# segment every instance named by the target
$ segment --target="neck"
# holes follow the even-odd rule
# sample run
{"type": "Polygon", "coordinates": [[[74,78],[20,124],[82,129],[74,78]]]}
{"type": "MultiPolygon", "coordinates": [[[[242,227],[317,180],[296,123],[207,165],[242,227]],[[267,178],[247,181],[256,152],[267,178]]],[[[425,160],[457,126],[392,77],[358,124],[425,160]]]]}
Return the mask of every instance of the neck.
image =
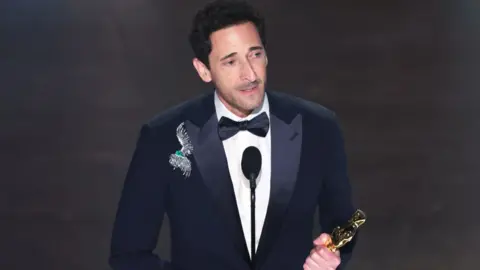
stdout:
{"type": "Polygon", "coordinates": [[[244,118],[250,115],[255,110],[244,111],[246,110],[237,109],[231,106],[227,106],[226,104],[228,110],[237,116],[241,118],[244,118]]]}

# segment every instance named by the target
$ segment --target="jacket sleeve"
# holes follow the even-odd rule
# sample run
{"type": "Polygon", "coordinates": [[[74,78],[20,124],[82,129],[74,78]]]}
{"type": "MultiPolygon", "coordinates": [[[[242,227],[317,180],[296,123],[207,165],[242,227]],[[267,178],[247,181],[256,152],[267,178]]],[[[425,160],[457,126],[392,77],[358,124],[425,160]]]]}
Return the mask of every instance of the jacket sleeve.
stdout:
{"type": "MultiPolygon", "coordinates": [[[[334,118],[328,132],[328,148],[329,148],[327,160],[328,160],[328,171],[324,180],[319,199],[319,210],[320,224],[323,232],[330,234],[334,228],[347,222],[351,217],[355,210],[352,202],[351,187],[349,181],[347,170],[347,160],[345,151],[343,135],[337,120],[334,118]]],[[[341,263],[338,269],[344,269],[351,258],[354,247],[357,241],[358,233],[350,242],[340,249],[341,263]]]]}
{"type": "Polygon", "coordinates": [[[130,163],[123,187],[113,227],[109,263],[113,270],[172,270],[171,264],[152,252],[156,247],[165,212],[165,202],[167,186],[167,181],[162,173],[162,163],[165,159],[161,149],[161,139],[156,137],[152,129],[148,125],[144,125],[141,129],[134,153],[130,163]]]}

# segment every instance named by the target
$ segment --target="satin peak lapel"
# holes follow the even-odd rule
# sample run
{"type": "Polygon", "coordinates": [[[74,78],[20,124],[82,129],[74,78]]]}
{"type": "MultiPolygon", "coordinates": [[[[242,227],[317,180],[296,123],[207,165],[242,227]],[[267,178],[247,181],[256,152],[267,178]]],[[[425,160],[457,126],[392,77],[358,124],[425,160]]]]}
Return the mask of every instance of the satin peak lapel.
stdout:
{"type": "MultiPolygon", "coordinates": [[[[213,98],[209,98],[206,109],[202,111],[207,112],[210,116],[204,121],[197,121],[198,125],[193,121],[186,121],[185,125],[191,137],[191,141],[194,149],[193,156],[202,179],[204,183],[209,190],[226,226],[227,230],[232,237],[233,243],[235,247],[239,252],[244,261],[248,263],[250,259],[244,238],[243,231],[239,215],[226,157],[222,142],[218,135],[218,123],[214,108],[213,98]]],[[[197,116],[203,113],[200,111],[196,111],[197,116]]]]}
{"type": "Polygon", "coordinates": [[[302,116],[294,111],[284,111],[285,108],[278,106],[277,99],[280,97],[269,97],[271,110],[271,126],[272,164],[271,185],[270,198],[265,221],[257,253],[255,269],[259,269],[265,261],[275,242],[278,237],[283,223],[283,219],[291,197],[294,190],[297,178],[301,156],[302,138],[302,116]]]}

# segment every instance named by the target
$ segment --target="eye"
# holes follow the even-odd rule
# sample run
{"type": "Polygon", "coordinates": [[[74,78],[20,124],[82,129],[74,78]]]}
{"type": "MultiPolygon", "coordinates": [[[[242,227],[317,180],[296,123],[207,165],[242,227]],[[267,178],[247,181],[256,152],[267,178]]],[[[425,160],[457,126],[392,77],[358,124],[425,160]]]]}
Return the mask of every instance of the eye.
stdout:
{"type": "Polygon", "coordinates": [[[235,60],[231,59],[233,60],[231,60],[224,62],[224,65],[231,66],[235,64],[235,60]]]}

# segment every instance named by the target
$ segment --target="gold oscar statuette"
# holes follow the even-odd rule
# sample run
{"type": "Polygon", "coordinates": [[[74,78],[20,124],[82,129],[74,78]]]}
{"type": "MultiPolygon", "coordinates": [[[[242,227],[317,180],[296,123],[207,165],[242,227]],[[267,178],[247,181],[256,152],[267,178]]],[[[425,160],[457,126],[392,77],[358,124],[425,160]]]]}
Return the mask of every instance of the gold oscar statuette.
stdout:
{"type": "Polygon", "coordinates": [[[331,236],[332,241],[327,244],[327,248],[333,252],[344,246],[353,239],[359,227],[366,222],[366,215],[361,209],[357,209],[350,219],[349,219],[347,223],[342,226],[335,227],[330,236],[331,236]]]}

